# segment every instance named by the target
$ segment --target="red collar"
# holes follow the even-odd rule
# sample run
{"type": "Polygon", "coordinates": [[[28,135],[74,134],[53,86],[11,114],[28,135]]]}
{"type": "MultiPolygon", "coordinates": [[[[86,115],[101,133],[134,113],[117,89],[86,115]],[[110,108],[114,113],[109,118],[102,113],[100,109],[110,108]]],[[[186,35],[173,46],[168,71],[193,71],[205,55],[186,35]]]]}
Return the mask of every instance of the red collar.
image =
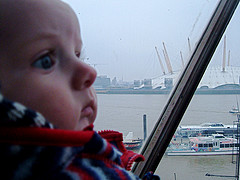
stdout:
{"type": "Polygon", "coordinates": [[[1,127],[0,130],[0,142],[3,143],[7,143],[23,145],[25,144],[29,145],[56,146],[81,146],[83,145],[91,139],[94,133],[95,132],[91,130],[77,131],[68,130],[54,129],[45,128],[31,127],[1,127]]]}

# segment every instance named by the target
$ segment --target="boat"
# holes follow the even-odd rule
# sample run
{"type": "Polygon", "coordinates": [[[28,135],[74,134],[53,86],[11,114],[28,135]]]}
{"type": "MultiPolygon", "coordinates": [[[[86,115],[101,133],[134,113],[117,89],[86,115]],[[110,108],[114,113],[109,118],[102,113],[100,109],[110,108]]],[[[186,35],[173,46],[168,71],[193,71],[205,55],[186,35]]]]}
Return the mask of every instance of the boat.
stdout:
{"type": "Polygon", "coordinates": [[[136,140],[127,141],[123,142],[125,147],[127,150],[140,149],[142,145],[142,140],[140,139],[134,139],[136,140]]]}
{"type": "Polygon", "coordinates": [[[228,138],[224,136],[221,134],[213,134],[212,136],[204,137],[189,137],[189,142],[187,143],[179,143],[181,144],[171,142],[171,143],[167,149],[166,154],[169,156],[200,156],[221,155],[233,155],[238,154],[239,148],[239,143],[237,143],[237,139],[233,138],[228,138]]]}
{"type": "Polygon", "coordinates": [[[133,132],[129,132],[127,136],[123,139],[123,143],[126,149],[130,150],[139,149],[140,149],[142,145],[143,139],[137,138],[139,139],[134,139],[133,136],[133,132]]]}
{"type": "Polygon", "coordinates": [[[239,108],[234,108],[236,107],[232,108],[229,112],[229,113],[236,114],[240,114],[239,108]]]}
{"type": "Polygon", "coordinates": [[[231,137],[236,137],[237,135],[237,125],[226,125],[222,123],[204,123],[200,125],[180,125],[177,130],[175,134],[176,137],[184,138],[200,136],[209,136],[213,134],[223,134],[224,136],[231,137]]]}

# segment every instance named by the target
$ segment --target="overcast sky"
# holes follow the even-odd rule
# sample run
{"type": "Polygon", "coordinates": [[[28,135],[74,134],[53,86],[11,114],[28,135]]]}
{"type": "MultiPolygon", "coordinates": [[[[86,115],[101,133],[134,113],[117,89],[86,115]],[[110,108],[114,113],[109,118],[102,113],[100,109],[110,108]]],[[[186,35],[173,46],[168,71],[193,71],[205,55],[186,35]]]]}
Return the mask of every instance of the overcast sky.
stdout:
{"type": "MultiPolygon", "coordinates": [[[[84,44],[84,49],[85,61],[95,67],[99,75],[106,75],[111,78],[115,77],[119,80],[122,79],[128,81],[132,81],[136,79],[154,78],[163,74],[155,49],[157,47],[165,70],[167,73],[167,68],[164,57],[163,50],[163,43],[164,41],[173,70],[176,71],[182,68],[182,63],[180,54],[180,50],[183,55],[184,61],[187,61],[189,54],[188,37],[190,40],[191,49],[193,49],[215,8],[218,2],[215,0],[126,0],[64,0],[74,9],[79,19],[81,28],[81,32],[84,44]]],[[[240,26],[239,19],[235,16],[226,33],[227,37],[227,50],[231,50],[231,65],[239,66],[240,62],[239,48],[240,44],[235,40],[240,38],[237,32],[240,26]]],[[[222,65],[222,41],[214,58],[213,65],[222,65]]],[[[240,17],[239,9],[236,16],[240,17]]]]}

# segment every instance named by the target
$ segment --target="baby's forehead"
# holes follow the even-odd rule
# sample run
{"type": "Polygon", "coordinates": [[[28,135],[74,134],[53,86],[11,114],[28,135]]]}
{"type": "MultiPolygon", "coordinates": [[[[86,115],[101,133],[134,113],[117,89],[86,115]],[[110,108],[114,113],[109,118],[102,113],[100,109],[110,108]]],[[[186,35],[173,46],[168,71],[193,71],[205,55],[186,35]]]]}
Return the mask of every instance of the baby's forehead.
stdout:
{"type": "Polygon", "coordinates": [[[51,21],[56,24],[63,20],[60,18],[71,19],[77,19],[75,14],[71,8],[65,3],[59,0],[0,0],[0,22],[1,26],[0,31],[0,40],[7,39],[15,35],[15,36],[24,35],[20,33],[26,32],[30,26],[40,26],[46,22],[51,21]]]}
{"type": "Polygon", "coordinates": [[[4,23],[4,21],[7,25],[10,20],[15,21],[22,20],[23,25],[24,25],[24,21],[23,20],[29,18],[35,18],[37,21],[42,15],[46,14],[63,13],[67,13],[73,15],[74,15],[74,13],[70,6],[63,2],[59,0],[0,0],[0,24],[4,23]]]}
{"type": "Polygon", "coordinates": [[[26,50],[28,46],[31,46],[30,50],[40,48],[44,45],[39,45],[40,41],[42,42],[45,40],[51,43],[48,37],[57,37],[70,36],[70,39],[73,36],[81,40],[79,23],[77,18],[75,14],[71,8],[60,0],[0,0],[0,22],[1,26],[0,31],[0,54],[1,58],[5,53],[7,57],[8,56],[14,53],[18,53],[23,46],[24,46],[26,50]]]}
{"type": "Polygon", "coordinates": [[[52,9],[60,8],[61,10],[65,9],[63,10],[71,9],[68,5],[60,0],[0,0],[0,12],[3,16],[7,14],[9,16],[14,16],[18,15],[19,16],[23,16],[23,14],[27,12],[31,12],[33,14],[39,13],[37,12],[42,9],[47,12],[47,10],[52,9]]]}

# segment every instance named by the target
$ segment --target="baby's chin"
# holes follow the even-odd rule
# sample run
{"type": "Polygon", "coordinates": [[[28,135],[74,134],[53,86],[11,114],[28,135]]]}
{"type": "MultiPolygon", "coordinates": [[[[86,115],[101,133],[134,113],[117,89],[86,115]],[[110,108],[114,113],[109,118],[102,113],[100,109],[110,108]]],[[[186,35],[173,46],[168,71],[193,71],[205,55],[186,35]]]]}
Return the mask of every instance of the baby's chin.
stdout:
{"type": "Polygon", "coordinates": [[[89,126],[93,126],[92,125],[95,120],[95,118],[91,119],[88,118],[90,117],[85,117],[81,118],[74,130],[79,131],[81,131],[89,127],[89,126]]]}

